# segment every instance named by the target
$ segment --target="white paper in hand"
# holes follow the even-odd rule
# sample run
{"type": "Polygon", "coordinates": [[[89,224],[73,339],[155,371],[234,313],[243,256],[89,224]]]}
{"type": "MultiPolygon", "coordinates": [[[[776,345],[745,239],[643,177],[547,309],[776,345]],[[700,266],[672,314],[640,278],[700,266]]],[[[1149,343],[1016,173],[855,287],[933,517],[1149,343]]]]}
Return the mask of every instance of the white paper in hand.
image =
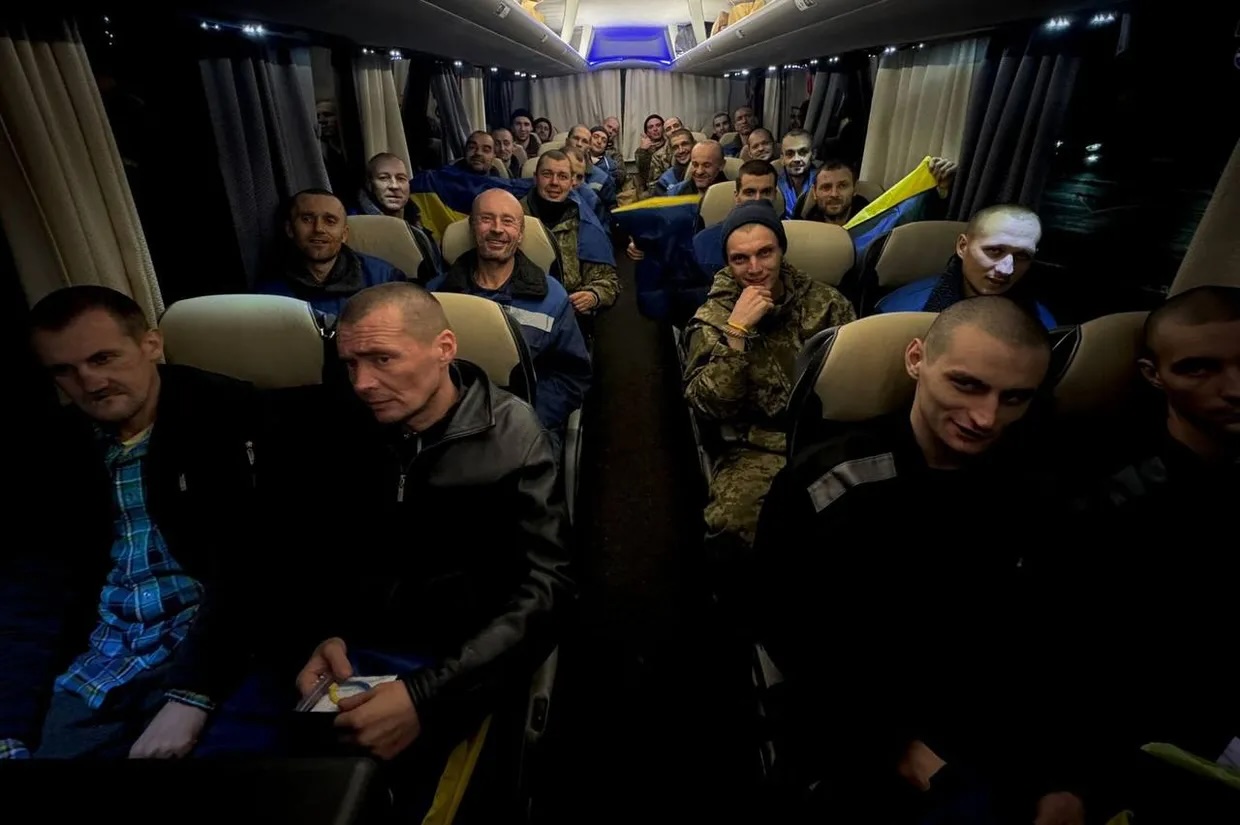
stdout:
{"type": "Polygon", "coordinates": [[[311,709],[311,712],[324,712],[333,713],[340,712],[337,704],[339,700],[365,692],[380,684],[392,682],[398,678],[394,674],[383,676],[357,676],[331,686],[328,690],[311,709]]]}

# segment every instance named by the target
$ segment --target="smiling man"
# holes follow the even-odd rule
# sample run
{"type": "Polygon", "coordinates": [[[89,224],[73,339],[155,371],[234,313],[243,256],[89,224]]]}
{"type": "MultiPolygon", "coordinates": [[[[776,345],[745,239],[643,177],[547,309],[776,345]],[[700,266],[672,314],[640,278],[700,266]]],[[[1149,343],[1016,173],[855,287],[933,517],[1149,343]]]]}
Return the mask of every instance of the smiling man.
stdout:
{"type": "Polygon", "coordinates": [[[276,272],[256,284],[255,291],[261,294],[284,295],[306,301],[319,311],[331,315],[339,315],[344,303],[350,296],[367,287],[392,281],[406,281],[406,274],[386,261],[356,252],[347,246],[348,228],[344,205],[338,197],[326,190],[308,189],[295,195],[290,204],[284,227],[289,243],[285,258],[276,272]]]}
{"type": "Polygon", "coordinates": [[[1005,295],[1036,316],[1048,330],[1057,325],[1049,311],[1034,299],[1026,279],[1043,232],[1037,213],[1025,207],[1014,205],[996,205],[981,210],[974,216],[958,239],[955,253],[942,274],[907,284],[884,297],[877,305],[876,312],[915,311],[939,312],[966,297],[1005,295]]]}
{"type": "Polygon", "coordinates": [[[807,132],[799,129],[791,131],[785,135],[781,143],[780,156],[783,162],[783,167],[779,174],[779,185],[783,195],[785,206],[784,219],[792,219],[797,201],[813,189],[814,152],[812,146],[812,136],[807,132]]]}
{"type": "Polygon", "coordinates": [[[451,167],[477,175],[503,177],[493,163],[497,156],[496,151],[495,141],[492,135],[485,131],[479,130],[471,133],[467,139],[464,157],[456,161],[451,167]]]}
{"type": "Polygon", "coordinates": [[[724,152],[718,142],[709,140],[693,145],[690,154],[689,165],[682,181],[668,190],[668,196],[703,194],[714,184],[728,181],[724,171],[724,152]]]}
{"type": "Polygon", "coordinates": [[[791,458],[772,486],[761,515],[754,554],[760,565],[757,618],[768,652],[785,677],[801,744],[796,771],[824,788],[817,802],[846,819],[865,810],[873,820],[901,824],[940,820],[929,814],[954,812],[941,821],[1083,823],[1081,801],[1057,781],[1049,723],[1058,723],[1032,673],[1049,653],[1037,623],[1044,612],[1029,556],[1052,542],[1037,539],[1036,522],[1045,515],[1017,431],[1046,378],[1050,361],[1049,338],[1036,319],[1005,297],[979,297],[958,302],[938,315],[925,336],[906,345],[903,362],[914,393],[910,407],[876,420],[861,422],[791,458]]]}
{"type": "Polygon", "coordinates": [[[358,213],[369,215],[383,215],[400,218],[406,222],[422,256],[422,262],[416,277],[420,282],[425,283],[443,271],[442,255],[438,246],[422,226],[420,212],[410,199],[410,175],[404,160],[395,154],[385,152],[374,155],[367,163],[365,184],[358,196],[358,213]]]}

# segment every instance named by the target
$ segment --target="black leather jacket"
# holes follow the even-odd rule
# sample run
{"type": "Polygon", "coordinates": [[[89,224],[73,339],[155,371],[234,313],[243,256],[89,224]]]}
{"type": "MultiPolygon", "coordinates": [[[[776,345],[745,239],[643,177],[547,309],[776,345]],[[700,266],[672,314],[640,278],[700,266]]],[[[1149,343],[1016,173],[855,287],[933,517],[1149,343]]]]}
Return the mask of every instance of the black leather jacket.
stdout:
{"type": "Polygon", "coordinates": [[[453,369],[461,398],[445,419],[422,434],[375,423],[370,411],[335,391],[317,388],[310,400],[302,393],[293,430],[312,428],[286,463],[289,472],[284,518],[297,524],[298,538],[284,546],[296,550],[302,580],[285,614],[294,621],[302,663],[315,643],[340,635],[351,649],[366,648],[431,659],[434,665],[402,674],[426,731],[437,727],[453,737],[478,721],[501,697],[526,686],[531,675],[558,642],[557,616],[575,594],[569,574],[568,520],[551,443],[530,406],[492,384],[478,366],[458,360],[453,369]]]}

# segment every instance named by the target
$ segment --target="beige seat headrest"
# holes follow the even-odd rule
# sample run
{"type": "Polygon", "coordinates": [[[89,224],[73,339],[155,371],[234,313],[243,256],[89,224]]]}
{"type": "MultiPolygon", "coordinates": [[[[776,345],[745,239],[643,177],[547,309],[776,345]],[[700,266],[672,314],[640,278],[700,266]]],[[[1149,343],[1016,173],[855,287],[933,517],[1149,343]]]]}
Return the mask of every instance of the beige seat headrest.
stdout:
{"type": "Polygon", "coordinates": [[[1057,345],[1073,348],[1054,390],[1057,413],[1069,415],[1105,415],[1125,407],[1142,380],[1136,364],[1143,347],[1143,328],[1148,312],[1127,312],[1104,316],[1081,324],[1057,345]]]}
{"type": "Polygon", "coordinates": [[[698,131],[692,131],[695,142],[700,143],[707,141],[709,138],[705,133],[698,131]]]}
{"type": "Polygon", "coordinates": [[[508,179],[509,175],[507,164],[499,158],[494,158],[492,162],[492,166],[501,178],[508,179]]]}
{"type": "Polygon", "coordinates": [[[563,150],[566,142],[564,139],[560,139],[550,141],[540,146],[538,153],[540,155],[553,150],[563,150]]]}
{"type": "Polygon", "coordinates": [[[186,365],[248,381],[263,390],[321,384],[324,365],[324,338],[314,312],[307,302],[283,296],[237,294],[205,296],[177,301],[166,310],[160,321],[167,363],[186,365]]]}
{"type": "Polygon", "coordinates": [[[348,246],[357,252],[382,259],[402,270],[409,280],[417,280],[423,257],[409,227],[403,219],[384,215],[356,215],[347,217],[348,231],[348,246]]]}
{"type": "Polygon", "coordinates": [[[725,157],[724,164],[724,173],[728,180],[736,180],[739,175],[740,169],[744,162],[738,157],[725,157]]]}
{"type": "Polygon", "coordinates": [[[536,173],[539,158],[537,157],[530,158],[523,163],[521,172],[523,178],[534,178],[536,173]]]}
{"type": "MultiPolygon", "coordinates": [[[[537,218],[526,215],[524,234],[520,247],[523,253],[534,263],[549,274],[557,258],[555,242],[550,233],[537,218]]],[[[474,237],[467,218],[450,224],[445,230],[442,242],[442,248],[445,261],[448,265],[453,264],[462,254],[475,247],[474,237]]]]}
{"type": "Polygon", "coordinates": [[[556,142],[565,143],[570,135],[570,131],[563,131],[557,133],[552,136],[551,142],[556,142]]]}
{"type": "Polygon", "coordinates": [[[814,389],[821,405],[823,419],[835,422],[858,422],[895,412],[911,403],[916,384],[906,371],[904,357],[908,344],[915,338],[924,338],[937,313],[913,312],[896,312],[871,316],[840,326],[816,378],[814,389]]]}
{"type": "Polygon", "coordinates": [[[855,250],[851,235],[839,225],[807,221],[785,220],[783,224],[788,241],[788,248],[785,259],[793,266],[818,282],[837,287],[854,264],[855,250]]]}
{"type": "Polygon", "coordinates": [[[514,386],[514,377],[520,374],[522,353],[506,314],[500,304],[483,297],[458,293],[439,293],[434,294],[441,304],[457,340],[458,357],[475,364],[484,370],[494,384],[508,390],[514,386]]]}
{"type": "Polygon", "coordinates": [[[730,131],[720,136],[719,141],[722,146],[726,149],[739,144],[740,140],[739,133],[734,131],[730,131]]]}
{"type": "Polygon", "coordinates": [[[967,223],[958,221],[920,221],[899,226],[892,230],[875,265],[878,287],[886,291],[942,272],[946,263],[954,253],[957,240],[967,227],[967,223]]]}
{"type": "Polygon", "coordinates": [[[885,189],[880,184],[867,181],[857,181],[855,187],[855,194],[860,195],[868,201],[872,202],[884,193],[885,189]]]}
{"type": "MultiPolygon", "coordinates": [[[[736,185],[732,180],[711,185],[703,197],[699,210],[704,229],[722,222],[735,205],[736,185]]],[[[785,207],[783,197],[778,187],[775,192],[774,207],[777,215],[783,215],[785,207]]]]}

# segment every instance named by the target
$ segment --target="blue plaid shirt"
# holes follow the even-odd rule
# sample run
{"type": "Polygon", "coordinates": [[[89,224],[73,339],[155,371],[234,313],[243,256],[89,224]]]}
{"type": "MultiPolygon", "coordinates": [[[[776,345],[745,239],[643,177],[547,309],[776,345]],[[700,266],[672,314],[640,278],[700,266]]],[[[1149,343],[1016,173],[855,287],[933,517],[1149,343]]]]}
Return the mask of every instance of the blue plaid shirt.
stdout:
{"type": "Polygon", "coordinates": [[[89,646],[55,682],[55,690],[79,695],[92,709],[99,709],[110,691],[167,662],[188,631],[202,597],[203,585],[183,572],[172,557],[147,508],[141,461],[147,452],[151,430],[124,445],[109,438],[105,458],[112,479],[115,509],[115,537],[111,552],[113,566],[100,593],[99,622],[90,637],[89,646]]]}

